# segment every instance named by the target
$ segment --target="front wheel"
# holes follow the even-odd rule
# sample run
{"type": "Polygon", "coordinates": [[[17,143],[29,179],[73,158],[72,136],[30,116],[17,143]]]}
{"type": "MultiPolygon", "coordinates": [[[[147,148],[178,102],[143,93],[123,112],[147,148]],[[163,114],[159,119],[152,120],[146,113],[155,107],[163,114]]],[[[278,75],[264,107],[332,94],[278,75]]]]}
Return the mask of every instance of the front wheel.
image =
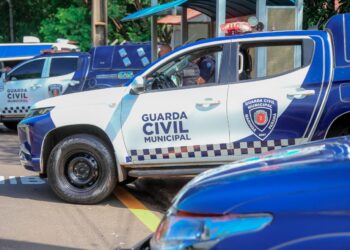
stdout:
{"type": "Polygon", "coordinates": [[[69,137],[61,141],[52,151],[50,155],[47,168],[48,180],[51,187],[56,194],[62,199],[70,203],[87,204],[95,204],[106,198],[113,190],[116,184],[116,168],[114,158],[111,152],[102,140],[94,136],[85,134],[80,134],[69,137]]]}

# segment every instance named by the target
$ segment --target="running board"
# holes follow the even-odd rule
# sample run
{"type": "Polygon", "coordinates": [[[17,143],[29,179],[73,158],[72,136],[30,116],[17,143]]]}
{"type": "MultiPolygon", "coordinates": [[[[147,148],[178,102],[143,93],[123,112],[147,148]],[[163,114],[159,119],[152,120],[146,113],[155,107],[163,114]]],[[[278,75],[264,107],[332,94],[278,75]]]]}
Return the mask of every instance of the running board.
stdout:
{"type": "Polygon", "coordinates": [[[140,177],[149,177],[170,176],[186,176],[197,175],[207,170],[212,169],[212,167],[207,167],[209,168],[182,168],[184,169],[178,168],[174,169],[168,168],[163,168],[165,169],[160,168],[154,169],[140,169],[130,170],[128,173],[129,176],[137,178],[140,177]]]}

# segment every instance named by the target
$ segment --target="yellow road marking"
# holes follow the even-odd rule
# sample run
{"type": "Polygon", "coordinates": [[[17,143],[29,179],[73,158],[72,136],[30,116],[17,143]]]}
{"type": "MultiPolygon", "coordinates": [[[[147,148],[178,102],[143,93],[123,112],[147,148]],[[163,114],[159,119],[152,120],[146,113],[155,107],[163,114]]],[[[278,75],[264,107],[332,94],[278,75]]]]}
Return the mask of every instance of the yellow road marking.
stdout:
{"type": "Polygon", "coordinates": [[[143,204],[132,195],[124,188],[119,186],[117,186],[114,191],[114,193],[115,197],[119,200],[138,218],[147,228],[151,230],[151,232],[155,232],[160,222],[160,220],[158,216],[157,216],[143,205],[143,204]]]}

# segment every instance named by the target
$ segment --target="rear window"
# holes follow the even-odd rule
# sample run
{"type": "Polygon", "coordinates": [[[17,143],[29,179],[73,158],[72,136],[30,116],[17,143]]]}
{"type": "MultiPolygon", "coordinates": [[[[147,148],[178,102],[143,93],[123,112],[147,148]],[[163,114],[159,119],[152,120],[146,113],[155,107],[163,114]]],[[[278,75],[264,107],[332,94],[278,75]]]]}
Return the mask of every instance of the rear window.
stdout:
{"type": "Polygon", "coordinates": [[[78,66],[78,57],[70,58],[52,58],[51,63],[49,78],[50,77],[60,76],[72,73],[76,71],[78,66]]]}

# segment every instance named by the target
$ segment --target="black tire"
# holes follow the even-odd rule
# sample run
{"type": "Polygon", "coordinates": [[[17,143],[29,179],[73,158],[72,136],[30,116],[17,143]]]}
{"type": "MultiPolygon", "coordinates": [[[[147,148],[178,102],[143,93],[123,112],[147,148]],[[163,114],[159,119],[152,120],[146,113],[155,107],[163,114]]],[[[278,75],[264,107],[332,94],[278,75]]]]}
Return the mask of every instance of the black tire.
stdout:
{"type": "Polygon", "coordinates": [[[117,181],[116,170],[116,166],[113,154],[108,148],[102,140],[94,136],[85,134],[79,134],[67,138],[61,141],[52,151],[50,155],[47,168],[48,180],[53,191],[63,200],[71,203],[82,204],[95,204],[100,202],[106,198],[114,189],[117,181]]]}
{"type": "Polygon", "coordinates": [[[10,121],[12,122],[3,122],[3,125],[8,129],[13,131],[17,131],[17,126],[19,122],[14,122],[10,121]]]}

